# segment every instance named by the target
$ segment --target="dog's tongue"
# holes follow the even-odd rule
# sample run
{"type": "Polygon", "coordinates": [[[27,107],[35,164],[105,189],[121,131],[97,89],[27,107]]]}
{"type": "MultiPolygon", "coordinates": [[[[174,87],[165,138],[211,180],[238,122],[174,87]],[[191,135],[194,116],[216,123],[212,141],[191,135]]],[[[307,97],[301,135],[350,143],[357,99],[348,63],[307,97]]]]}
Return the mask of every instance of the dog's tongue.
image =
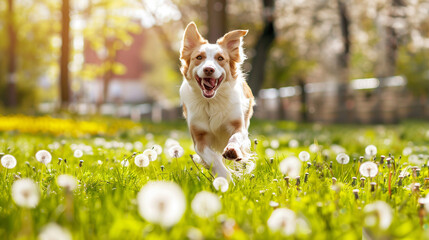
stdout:
{"type": "Polygon", "coordinates": [[[214,78],[204,78],[204,80],[205,84],[210,86],[211,87],[215,87],[216,85],[216,79],[214,78]]]}

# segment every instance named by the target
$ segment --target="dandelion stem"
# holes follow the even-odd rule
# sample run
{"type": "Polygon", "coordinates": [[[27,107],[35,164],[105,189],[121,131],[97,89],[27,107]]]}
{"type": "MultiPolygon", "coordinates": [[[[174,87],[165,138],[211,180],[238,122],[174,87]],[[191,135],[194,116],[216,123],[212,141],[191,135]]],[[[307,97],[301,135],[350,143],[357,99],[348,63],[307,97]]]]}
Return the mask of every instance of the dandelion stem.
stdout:
{"type": "MultiPolygon", "coordinates": [[[[211,182],[212,180],[208,178],[198,166],[193,159],[193,157],[191,154],[190,157],[192,161],[196,167],[199,171],[200,172],[204,175],[203,176],[211,182]]],[[[210,172],[209,173],[212,178],[214,178],[210,172]]]]}
{"type": "Polygon", "coordinates": [[[392,195],[391,188],[391,178],[392,172],[391,174],[391,170],[389,167],[389,172],[388,187],[389,195],[390,199],[392,195]]]}

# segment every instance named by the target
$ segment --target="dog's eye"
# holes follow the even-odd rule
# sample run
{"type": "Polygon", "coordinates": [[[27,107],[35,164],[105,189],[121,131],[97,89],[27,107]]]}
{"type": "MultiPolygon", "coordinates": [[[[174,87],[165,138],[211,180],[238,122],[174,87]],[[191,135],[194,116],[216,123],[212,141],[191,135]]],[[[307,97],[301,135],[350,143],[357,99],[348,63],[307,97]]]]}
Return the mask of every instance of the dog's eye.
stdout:
{"type": "Polygon", "coordinates": [[[195,58],[198,60],[202,60],[202,56],[200,55],[199,55],[195,58]]]}
{"type": "Polygon", "coordinates": [[[219,56],[218,59],[218,61],[223,61],[225,59],[221,56],[219,56]]]}

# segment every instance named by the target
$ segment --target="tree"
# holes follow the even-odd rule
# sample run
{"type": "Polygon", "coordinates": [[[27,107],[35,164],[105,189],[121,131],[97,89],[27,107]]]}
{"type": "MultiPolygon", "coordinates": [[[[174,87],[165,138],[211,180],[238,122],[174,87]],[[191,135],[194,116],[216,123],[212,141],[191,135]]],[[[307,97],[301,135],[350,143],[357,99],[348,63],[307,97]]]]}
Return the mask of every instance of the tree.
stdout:
{"type": "Polygon", "coordinates": [[[211,43],[215,43],[217,39],[218,39],[224,35],[226,31],[227,27],[227,22],[226,9],[227,1],[225,0],[207,0],[207,17],[208,15],[207,24],[208,29],[207,40],[211,43]]]}
{"type": "Polygon", "coordinates": [[[62,42],[61,47],[60,70],[60,99],[61,107],[63,108],[67,107],[71,100],[70,96],[69,73],[69,68],[68,68],[70,57],[70,4],[69,0],[62,0],[61,17],[62,15],[61,24],[61,38],[62,42]]]}
{"type": "Polygon", "coordinates": [[[7,24],[8,33],[9,41],[8,58],[7,81],[6,94],[7,98],[6,102],[6,106],[11,107],[16,107],[17,103],[16,82],[16,52],[17,40],[16,31],[14,5],[14,0],[8,0],[7,24]]]}
{"type": "Polygon", "coordinates": [[[252,60],[252,68],[249,74],[249,85],[252,90],[254,94],[257,94],[261,88],[263,83],[265,79],[266,62],[270,48],[276,37],[276,34],[274,26],[274,0],[263,0],[264,9],[263,14],[264,24],[264,28],[262,33],[258,39],[255,48],[255,54],[252,60]]]}

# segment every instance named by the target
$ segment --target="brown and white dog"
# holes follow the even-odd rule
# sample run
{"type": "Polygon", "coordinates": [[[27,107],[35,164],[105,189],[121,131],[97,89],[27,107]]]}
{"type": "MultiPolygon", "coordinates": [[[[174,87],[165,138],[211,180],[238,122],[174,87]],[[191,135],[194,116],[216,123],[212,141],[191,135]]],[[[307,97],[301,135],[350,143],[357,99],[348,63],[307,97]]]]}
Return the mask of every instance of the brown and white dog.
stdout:
{"type": "Polygon", "coordinates": [[[233,160],[245,168],[248,173],[254,166],[250,149],[251,145],[248,135],[248,129],[251,117],[253,113],[254,98],[241,70],[241,65],[245,57],[242,46],[242,38],[247,34],[248,30],[237,30],[227,33],[214,44],[210,43],[200,35],[195,24],[191,22],[186,28],[182,42],[180,59],[182,63],[181,71],[184,77],[180,90],[180,95],[184,113],[194,144],[195,150],[202,159],[203,165],[207,168],[212,168],[213,173],[230,180],[232,170],[226,167],[223,157],[229,160],[233,160]]]}

